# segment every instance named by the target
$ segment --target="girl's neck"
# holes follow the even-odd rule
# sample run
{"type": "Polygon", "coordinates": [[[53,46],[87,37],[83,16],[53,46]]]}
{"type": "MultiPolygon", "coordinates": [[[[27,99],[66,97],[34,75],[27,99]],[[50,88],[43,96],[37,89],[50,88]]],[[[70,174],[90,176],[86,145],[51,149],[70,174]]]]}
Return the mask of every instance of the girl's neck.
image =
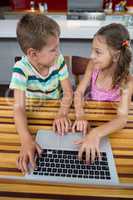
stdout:
{"type": "Polygon", "coordinates": [[[108,67],[101,70],[100,72],[101,76],[106,77],[113,77],[115,72],[116,66],[116,64],[112,64],[112,65],[108,67]]]}
{"type": "Polygon", "coordinates": [[[103,89],[108,90],[112,89],[113,76],[114,76],[116,66],[112,65],[112,66],[102,69],[100,71],[97,78],[96,83],[98,87],[103,89]]]}

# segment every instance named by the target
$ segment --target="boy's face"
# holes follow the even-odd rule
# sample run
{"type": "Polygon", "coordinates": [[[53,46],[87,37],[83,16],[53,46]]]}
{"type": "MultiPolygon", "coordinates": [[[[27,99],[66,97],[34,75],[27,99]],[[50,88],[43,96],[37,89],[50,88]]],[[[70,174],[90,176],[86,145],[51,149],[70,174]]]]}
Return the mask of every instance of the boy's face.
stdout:
{"type": "Polygon", "coordinates": [[[43,47],[40,51],[37,51],[37,61],[39,66],[50,67],[53,65],[56,59],[59,55],[59,37],[53,36],[51,36],[48,38],[47,45],[43,47]]]}
{"type": "Polygon", "coordinates": [[[94,65],[95,69],[96,68],[104,69],[110,67],[112,63],[112,56],[110,52],[109,47],[108,47],[104,38],[100,36],[95,36],[93,41],[92,44],[92,50],[91,55],[90,57],[92,58],[94,65]]]}

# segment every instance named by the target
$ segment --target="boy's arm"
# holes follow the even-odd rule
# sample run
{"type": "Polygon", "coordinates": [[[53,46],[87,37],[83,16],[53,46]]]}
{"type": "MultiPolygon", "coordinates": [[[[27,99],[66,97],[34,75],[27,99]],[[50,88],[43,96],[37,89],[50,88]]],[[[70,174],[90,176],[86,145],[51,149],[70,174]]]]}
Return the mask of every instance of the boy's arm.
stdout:
{"type": "Polygon", "coordinates": [[[60,108],[58,114],[59,117],[66,117],[68,115],[69,109],[72,103],[73,93],[71,84],[69,79],[67,78],[61,81],[61,86],[63,90],[63,97],[61,101],[60,108]]]}
{"type": "Polygon", "coordinates": [[[86,90],[89,85],[91,79],[92,71],[92,61],[89,61],[88,65],[86,69],[85,74],[83,78],[80,82],[75,92],[74,97],[74,104],[76,116],[77,119],[84,119],[84,112],[83,108],[84,104],[83,105],[84,101],[84,94],[86,90]]]}
{"type": "Polygon", "coordinates": [[[15,123],[17,131],[20,135],[21,144],[22,143],[23,143],[29,138],[31,138],[30,132],[29,132],[27,124],[27,120],[25,108],[26,107],[25,103],[26,105],[25,98],[25,92],[23,91],[19,91],[21,90],[14,89],[14,115],[15,123]]]}
{"type": "Polygon", "coordinates": [[[120,103],[118,105],[117,114],[116,118],[98,127],[93,129],[92,132],[97,132],[100,138],[104,137],[105,136],[121,129],[125,126],[127,122],[128,116],[129,105],[130,105],[133,92],[133,78],[131,78],[127,85],[127,88],[123,89],[122,91],[122,95],[120,103]]]}
{"type": "Polygon", "coordinates": [[[26,114],[26,108],[25,110],[26,105],[25,98],[25,92],[17,89],[14,89],[14,114],[16,129],[20,136],[21,144],[20,153],[18,158],[17,161],[18,168],[23,172],[28,172],[28,163],[30,163],[34,170],[36,164],[35,163],[35,155],[36,153],[40,154],[41,153],[41,149],[39,145],[35,142],[30,134],[29,129],[28,131],[28,126],[26,114]]]}

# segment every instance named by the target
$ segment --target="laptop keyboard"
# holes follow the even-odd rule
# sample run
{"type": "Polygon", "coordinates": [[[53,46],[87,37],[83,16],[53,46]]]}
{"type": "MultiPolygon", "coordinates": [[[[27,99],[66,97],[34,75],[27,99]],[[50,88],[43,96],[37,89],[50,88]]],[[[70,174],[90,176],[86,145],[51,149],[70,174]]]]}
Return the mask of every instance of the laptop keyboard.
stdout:
{"type": "Polygon", "coordinates": [[[83,154],[83,159],[81,160],[78,159],[78,151],[63,150],[47,149],[43,149],[41,156],[37,158],[36,163],[36,167],[33,172],[33,175],[48,176],[64,177],[68,177],[88,179],[99,179],[104,180],[104,179],[108,180],[111,179],[111,178],[108,165],[106,152],[101,152],[101,160],[99,160],[97,156],[94,161],[93,164],[89,164],[85,163],[85,154],[83,154]]]}

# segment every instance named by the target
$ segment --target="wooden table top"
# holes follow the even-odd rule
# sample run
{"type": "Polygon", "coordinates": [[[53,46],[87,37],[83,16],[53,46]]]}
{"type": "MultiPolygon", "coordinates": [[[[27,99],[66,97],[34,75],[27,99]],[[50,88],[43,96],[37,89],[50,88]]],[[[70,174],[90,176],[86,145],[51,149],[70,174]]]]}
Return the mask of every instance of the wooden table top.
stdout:
{"type": "MultiPolygon", "coordinates": [[[[111,186],[103,187],[105,186],[87,185],[77,185],[53,184],[45,182],[39,182],[20,180],[23,175],[16,167],[16,159],[18,155],[20,147],[20,143],[18,134],[15,129],[14,121],[13,116],[13,98],[2,98],[1,96],[0,101],[0,199],[4,200],[5,199],[33,199],[37,200],[42,199],[77,199],[82,197],[84,199],[96,199],[99,197],[103,197],[106,199],[117,199],[121,198],[125,199],[128,198],[133,199],[133,102],[130,108],[127,126],[123,129],[117,132],[110,135],[109,138],[112,148],[120,183],[124,185],[115,187],[111,186]],[[15,176],[15,179],[10,179],[9,176],[15,176]]],[[[55,100],[45,100],[41,101],[33,100],[29,100],[27,104],[27,111],[29,128],[34,137],[38,129],[51,130],[53,120],[58,110],[59,106],[59,101],[55,100]]],[[[92,127],[97,126],[114,118],[116,114],[117,103],[101,102],[87,101],[89,102],[85,102],[86,119],[90,121],[92,127]]],[[[74,112],[72,107],[69,114],[70,119],[73,121],[75,118],[74,112]]]]}

